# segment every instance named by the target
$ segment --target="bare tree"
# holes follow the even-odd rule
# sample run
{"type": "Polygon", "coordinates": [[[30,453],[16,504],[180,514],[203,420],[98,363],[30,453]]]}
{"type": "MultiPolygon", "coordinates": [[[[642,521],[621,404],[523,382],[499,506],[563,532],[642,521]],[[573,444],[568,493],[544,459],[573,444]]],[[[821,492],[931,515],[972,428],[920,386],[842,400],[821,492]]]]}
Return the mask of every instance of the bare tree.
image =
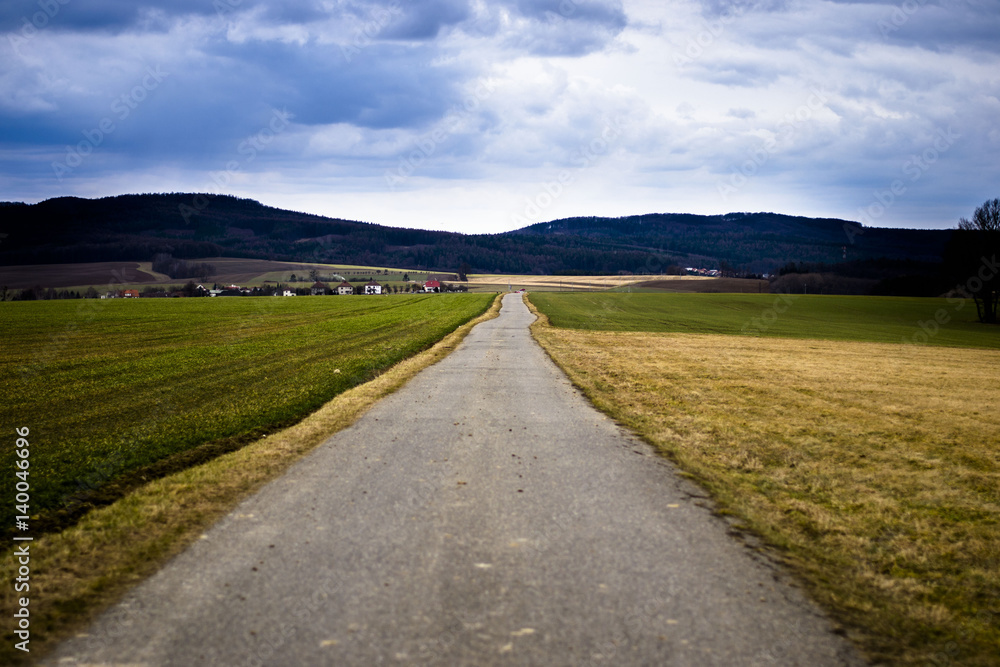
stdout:
{"type": "Polygon", "coordinates": [[[965,218],[960,219],[959,225],[959,229],[974,231],[980,231],[991,232],[1000,231],[1000,198],[995,198],[992,200],[988,200],[982,205],[976,208],[971,221],[965,218]]]}
{"type": "Polygon", "coordinates": [[[975,209],[972,219],[962,218],[949,246],[947,256],[965,290],[974,297],[980,322],[996,324],[998,307],[1000,303],[1000,279],[996,254],[1000,251],[1000,198],[993,198],[975,209]]]}

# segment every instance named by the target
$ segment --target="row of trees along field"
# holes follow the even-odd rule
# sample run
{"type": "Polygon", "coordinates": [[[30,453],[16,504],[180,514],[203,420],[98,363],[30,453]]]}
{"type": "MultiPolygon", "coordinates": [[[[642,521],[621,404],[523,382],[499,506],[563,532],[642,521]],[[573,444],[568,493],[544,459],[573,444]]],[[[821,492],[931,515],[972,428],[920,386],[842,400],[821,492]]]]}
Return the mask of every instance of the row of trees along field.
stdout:
{"type": "Polygon", "coordinates": [[[997,262],[997,255],[1000,251],[1000,198],[995,198],[976,208],[971,219],[961,218],[958,229],[953,235],[945,252],[945,264],[950,267],[956,282],[955,291],[973,296],[975,301],[980,322],[996,323],[998,306],[1000,299],[1000,267],[997,262]]]}
{"type": "Polygon", "coordinates": [[[992,199],[977,207],[970,219],[962,218],[956,231],[952,229],[937,261],[880,257],[857,259],[834,264],[819,262],[788,262],[778,269],[778,275],[771,280],[770,291],[776,293],[845,294],[885,296],[945,296],[974,299],[979,320],[985,323],[996,323],[1000,306],[1000,263],[996,260],[1000,250],[1000,199],[992,199]]]}

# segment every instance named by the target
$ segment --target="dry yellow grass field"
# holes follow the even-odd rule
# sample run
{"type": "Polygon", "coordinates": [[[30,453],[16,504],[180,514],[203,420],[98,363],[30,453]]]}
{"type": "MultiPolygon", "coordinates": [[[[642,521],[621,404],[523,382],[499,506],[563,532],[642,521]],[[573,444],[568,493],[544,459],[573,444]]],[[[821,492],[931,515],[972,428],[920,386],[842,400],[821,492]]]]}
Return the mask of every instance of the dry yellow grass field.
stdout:
{"type": "Polygon", "coordinates": [[[868,656],[879,662],[912,665],[1000,665],[1000,412],[1000,351],[714,335],[595,332],[551,328],[543,315],[533,328],[537,339],[597,406],[651,442],[712,493],[721,511],[735,516],[797,571],[816,599],[830,609],[868,656]]]}
{"type": "Polygon", "coordinates": [[[611,276],[546,276],[503,274],[481,274],[477,275],[469,275],[468,285],[470,289],[482,290],[487,288],[507,291],[508,285],[514,289],[557,290],[600,290],[616,288],[642,281],[659,280],[713,280],[712,278],[699,276],[665,276],[643,275],[611,276]]]}

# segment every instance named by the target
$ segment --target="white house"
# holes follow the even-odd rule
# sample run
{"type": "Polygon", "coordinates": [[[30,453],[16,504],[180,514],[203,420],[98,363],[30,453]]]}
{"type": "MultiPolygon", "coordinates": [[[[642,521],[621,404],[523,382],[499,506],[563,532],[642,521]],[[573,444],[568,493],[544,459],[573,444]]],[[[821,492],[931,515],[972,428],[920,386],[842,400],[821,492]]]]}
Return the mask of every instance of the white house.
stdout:
{"type": "Polygon", "coordinates": [[[382,294],[382,286],[376,281],[373,280],[364,285],[364,293],[367,295],[378,295],[382,294]]]}
{"type": "Polygon", "coordinates": [[[336,291],[337,295],[350,295],[354,294],[354,287],[350,283],[345,280],[337,286],[336,291]]]}

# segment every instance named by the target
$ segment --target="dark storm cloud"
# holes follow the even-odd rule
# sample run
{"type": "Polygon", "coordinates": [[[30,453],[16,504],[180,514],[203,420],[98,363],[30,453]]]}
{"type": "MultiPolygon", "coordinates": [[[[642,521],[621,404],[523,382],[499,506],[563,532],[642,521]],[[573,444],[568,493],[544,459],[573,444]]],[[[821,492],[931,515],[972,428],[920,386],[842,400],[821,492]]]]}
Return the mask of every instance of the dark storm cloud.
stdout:
{"type": "MultiPolygon", "coordinates": [[[[312,43],[301,45],[273,42],[264,43],[249,42],[241,44],[219,43],[210,52],[213,61],[220,63],[222,69],[202,74],[222,85],[234,88],[229,98],[235,101],[257,102],[279,108],[288,108],[302,124],[350,123],[365,127],[405,127],[422,124],[430,117],[440,114],[453,102],[455,81],[462,78],[463,72],[456,66],[432,66],[430,62],[437,54],[425,46],[407,47],[386,43],[369,45],[361,55],[347,62],[338,46],[312,43]]],[[[239,109],[234,107],[232,115],[238,115],[239,109]]]]}
{"type": "Polygon", "coordinates": [[[1000,2],[992,0],[956,1],[935,4],[910,0],[885,6],[879,14],[875,27],[878,35],[888,43],[904,46],[916,46],[939,51],[958,49],[982,50],[1000,54],[1000,2]]]}
{"type": "MultiPolygon", "coordinates": [[[[800,31],[800,35],[820,38],[839,37],[856,43],[861,38],[877,38],[889,43],[907,46],[918,46],[933,50],[968,48],[1000,53],[1000,0],[829,0],[832,6],[840,6],[856,16],[855,20],[841,24],[827,24],[815,26],[818,32],[811,34],[796,22],[784,22],[784,26],[776,24],[775,30],[779,35],[787,28],[800,31]]],[[[746,14],[775,15],[776,23],[784,16],[793,16],[800,13],[806,5],[785,0],[702,0],[703,14],[711,19],[738,19],[746,14]]]]}
{"type": "MultiPolygon", "coordinates": [[[[35,27],[69,31],[87,31],[94,30],[115,32],[136,28],[149,29],[151,18],[167,19],[186,16],[222,17],[236,13],[260,10],[266,19],[283,23],[298,23],[318,20],[326,16],[319,2],[312,0],[290,0],[279,2],[272,0],[144,0],[136,2],[125,0],[10,0],[0,4],[0,31],[16,31],[21,29],[27,21],[35,27]]],[[[155,19],[151,25],[157,26],[155,19]]]]}
{"type": "Polygon", "coordinates": [[[391,9],[399,8],[403,16],[387,28],[382,36],[389,39],[401,39],[424,40],[436,37],[442,29],[461,23],[469,18],[468,2],[464,0],[415,0],[408,2],[401,1],[386,4],[391,9]]]}
{"type": "MultiPolygon", "coordinates": [[[[469,3],[464,0],[430,0],[341,3],[327,13],[318,12],[319,3],[254,0],[180,0],[136,3],[119,1],[83,2],[51,0],[51,26],[83,37],[103,30],[142,30],[144,16],[156,11],[162,17],[202,16],[210,19],[205,33],[191,36],[183,55],[165,54],[145,57],[144,61],[157,62],[171,72],[169,79],[131,119],[107,146],[123,144],[131,134],[146,148],[165,136],[163,150],[176,154],[194,150],[194,158],[241,135],[254,121],[247,120],[275,108],[288,111],[299,125],[345,123],[368,128],[407,128],[430,124],[456,103],[458,86],[477,75],[457,64],[434,64],[439,52],[431,40],[443,29],[469,20],[469,3]],[[313,30],[299,40],[265,38],[254,32],[302,23],[313,30]],[[337,41],[324,40],[326,26],[312,23],[330,15],[349,27],[337,41]],[[248,34],[235,41],[227,36],[228,22],[215,20],[220,15],[248,34]]],[[[46,67],[26,61],[27,67],[9,69],[6,85],[30,93],[34,110],[14,101],[0,107],[2,135],[8,142],[64,144],[108,113],[109,100],[130,90],[144,68],[133,67],[137,74],[114,72],[102,84],[102,92],[86,89],[88,62],[67,62],[65,67],[80,67],[60,73],[74,84],[57,90],[39,83],[46,67]]],[[[508,47],[538,53],[575,54],[599,48],[627,23],[620,3],[521,0],[506,5],[511,11],[530,20],[513,35],[501,35],[508,47]]],[[[18,19],[40,10],[38,2],[19,1],[4,5],[3,22],[16,28],[18,19]]],[[[48,42],[46,48],[61,48],[57,42],[48,42]]]]}
{"type": "Polygon", "coordinates": [[[529,21],[508,37],[505,43],[510,49],[541,55],[578,56],[602,49],[616,37],[626,26],[628,22],[620,2],[579,2],[575,0],[517,0],[507,6],[512,10],[529,21]]]}
{"type": "MultiPolygon", "coordinates": [[[[49,112],[30,114],[0,106],[0,141],[10,145],[47,146],[58,151],[94,134],[103,121],[111,121],[115,130],[105,133],[94,152],[127,154],[134,159],[196,165],[228,153],[246,137],[267,124],[275,109],[287,114],[300,127],[340,123],[375,129],[417,127],[440,117],[455,100],[454,80],[462,76],[452,68],[428,66],[432,52],[385,45],[372,45],[370,56],[346,65],[339,48],[331,46],[272,43],[218,44],[201,59],[163,63],[164,80],[148,91],[142,87],[145,69],[123,77],[114,94],[101,97],[98,103],[86,95],[62,95],[49,112]]],[[[99,160],[87,160],[87,168],[98,168],[99,160]]]]}
{"type": "Polygon", "coordinates": [[[601,25],[613,30],[622,30],[628,22],[621,2],[605,2],[582,0],[515,0],[506,4],[517,11],[523,16],[542,21],[552,21],[557,16],[565,19],[601,25]]]}

